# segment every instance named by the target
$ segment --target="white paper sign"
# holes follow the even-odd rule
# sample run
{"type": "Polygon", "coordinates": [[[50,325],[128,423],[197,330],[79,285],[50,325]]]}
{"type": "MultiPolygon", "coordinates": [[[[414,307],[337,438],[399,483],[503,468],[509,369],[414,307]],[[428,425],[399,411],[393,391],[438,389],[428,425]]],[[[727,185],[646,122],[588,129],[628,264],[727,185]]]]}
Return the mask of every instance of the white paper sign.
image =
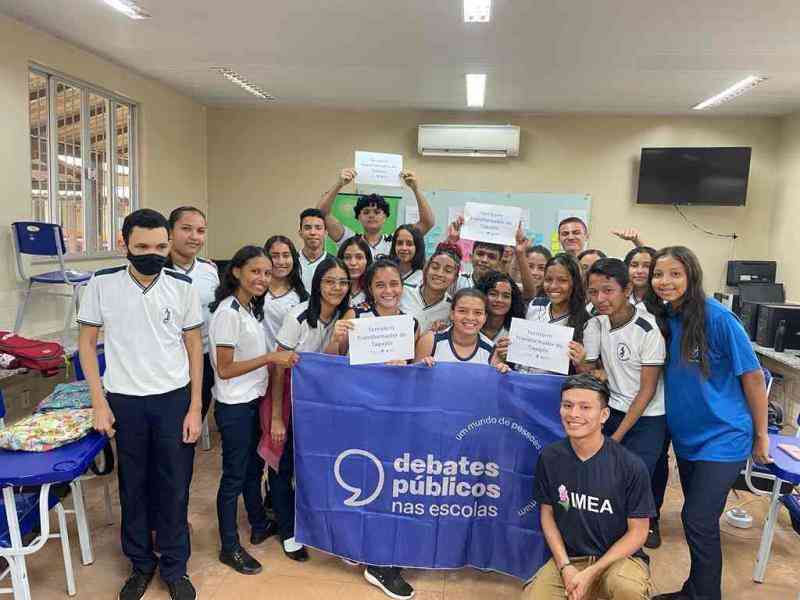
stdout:
{"type": "Polygon", "coordinates": [[[530,321],[525,319],[513,318],[510,330],[510,340],[507,361],[547,371],[565,374],[569,372],[569,343],[573,337],[573,328],[530,321]]]}
{"type": "Polygon", "coordinates": [[[419,210],[418,206],[412,205],[405,205],[405,224],[416,224],[419,220],[419,210]]]}
{"type": "Polygon", "coordinates": [[[522,209],[517,207],[467,202],[464,208],[464,224],[461,230],[461,238],[471,240],[488,242],[508,246],[515,246],[515,236],[521,217],[522,209]]]}
{"type": "Polygon", "coordinates": [[[402,186],[402,181],[399,174],[403,171],[403,159],[402,155],[356,151],[354,168],[357,174],[355,180],[356,185],[402,186]]]}
{"type": "Polygon", "coordinates": [[[397,315],[399,316],[362,318],[352,320],[354,327],[349,333],[349,350],[350,364],[355,365],[387,362],[393,360],[406,360],[414,357],[414,332],[413,317],[409,315],[397,315]]]}

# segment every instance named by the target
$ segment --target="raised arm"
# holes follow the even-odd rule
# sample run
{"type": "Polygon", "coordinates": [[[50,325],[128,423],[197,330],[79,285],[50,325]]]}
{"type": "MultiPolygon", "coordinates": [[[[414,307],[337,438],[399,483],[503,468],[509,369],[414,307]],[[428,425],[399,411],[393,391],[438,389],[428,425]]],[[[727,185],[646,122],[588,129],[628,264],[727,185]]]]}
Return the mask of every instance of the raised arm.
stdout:
{"type": "Polygon", "coordinates": [[[530,246],[530,242],[525,236],[522,227],[522,223],[520,223],[517,230],[515,251],[517,264],[523,289],[522,290],[523,299],[527,301],[533,298],[538,291],[536,284],[532,276],[527,260],[527,250],[530,246]]]}
{"type": "Polygon", "coordinates": [[[638,229],[630,228],[622,229],[611,230],[611,234],[620,239],[631,242],[636,248],[646,245],[642,240],[638,229]]]}
{"type": "Polygon", "coordinates": [[[413,225],[420,231],[423,236],[429,232],[435,226],[435,217],[429,203],[422,192],[419,189],[418,181],[415,174],[409,171],[405,171],[401,173],[401,177],[406,184],[414,193],[417,203],[419,214],[419,221],[413,225]]]}
{"type": "Polygon", "coordinates": [[[344,234],[344,228],[337,218],[331,214],[332,207],[336,197],[343,187],[353,181],[356,175],[356,171],[351,168],[346,168],[341,170],[338,178],[336,184],[323,194],[316,207],[324,214],[329,237],[334,241],[338,243],[342,238],[344,234]]]}

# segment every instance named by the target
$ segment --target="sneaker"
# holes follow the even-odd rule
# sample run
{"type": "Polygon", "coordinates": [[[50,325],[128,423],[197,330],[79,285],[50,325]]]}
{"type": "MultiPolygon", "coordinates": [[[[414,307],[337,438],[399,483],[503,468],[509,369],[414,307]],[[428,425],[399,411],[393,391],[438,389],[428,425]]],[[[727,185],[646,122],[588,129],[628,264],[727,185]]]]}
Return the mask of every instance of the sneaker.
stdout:
{"type": "Polygon", "coordinates": [[[388,596],[396,600],[408,600],[414,597],[415,591],[402,577],[400,568],[394,567],[384,567],[368,566],[364,572],[365,579],[371,584],[379,588],[388,596]]]}
{"type": "Polygon", "coordinates": [[[250,538],[250,543],[253,545],[258,545],[262,543],[270,537],[278,533],[278,524],[273,520],[268,520],[266,528],[261,531],[252,530],[250,538]]]}
{"type": "Polygon", "coordinates": [[[140,600],[144,595],[148,587],[154,576],[154,572],[148,573],[144,573],[134,569],[130,576],[126,581],[118,595],[118,600],[140,600]]]}
{"type": "Polygon", "coordinates": [[[167,585],[171,600],[197,600],[197,593],[188,576],[185,575],[181,578],[172,582],[167,582],[167,585]]]}
{"type": "Polygon", "coordinates": [[[651,518],[649,532],[646,540],[644,546],[649,549],[656,549],[660,547],[661,543],[661,538],[660,534],[659,521],[651,518]]]}
{"type": "Polygon", "coordinates": [[[239,548],[231,552],[221,552],[218,559],[224,564],[228,565],[241,574],[252,575],[262,572],[262,567],[260,563],[242,548],[239,548]]]}
{"type": "Polygon", "coordinates": [[[294,537],[283,540],[282,547],[285,555],[292,560],[299,562],[304,562],[309,560],[309,554],[304,546],[296,542],[294,537]]]}

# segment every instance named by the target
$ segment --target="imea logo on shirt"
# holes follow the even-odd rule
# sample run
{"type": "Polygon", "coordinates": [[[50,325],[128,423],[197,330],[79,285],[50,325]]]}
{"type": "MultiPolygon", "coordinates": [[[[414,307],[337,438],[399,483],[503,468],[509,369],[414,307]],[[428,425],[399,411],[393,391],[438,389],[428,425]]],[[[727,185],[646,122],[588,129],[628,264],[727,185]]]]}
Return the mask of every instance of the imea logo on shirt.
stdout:
{"type": "Polygon", "coordinates": [[[559,499],[558,504],[565,510],[572,508],[601,514],[604,513],[614,514],[610,500],[606,499],[601,499],[597,497],[575,492],[569,492],[563,484],[558,487],[559,499]]]}

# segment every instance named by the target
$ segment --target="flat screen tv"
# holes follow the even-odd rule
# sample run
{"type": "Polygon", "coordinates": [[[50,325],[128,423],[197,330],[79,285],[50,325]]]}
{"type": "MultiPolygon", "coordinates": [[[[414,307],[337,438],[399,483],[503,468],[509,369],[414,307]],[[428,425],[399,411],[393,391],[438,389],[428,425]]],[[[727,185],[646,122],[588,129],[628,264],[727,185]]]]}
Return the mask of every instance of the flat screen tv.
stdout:
{"type": "Polygon", "coordinates": [[[637,203],[642,204],[711,205],[745,206],[751,153],[751,147],[720,147],[716,148],[642,148],[641,156],[637,203]]]}

